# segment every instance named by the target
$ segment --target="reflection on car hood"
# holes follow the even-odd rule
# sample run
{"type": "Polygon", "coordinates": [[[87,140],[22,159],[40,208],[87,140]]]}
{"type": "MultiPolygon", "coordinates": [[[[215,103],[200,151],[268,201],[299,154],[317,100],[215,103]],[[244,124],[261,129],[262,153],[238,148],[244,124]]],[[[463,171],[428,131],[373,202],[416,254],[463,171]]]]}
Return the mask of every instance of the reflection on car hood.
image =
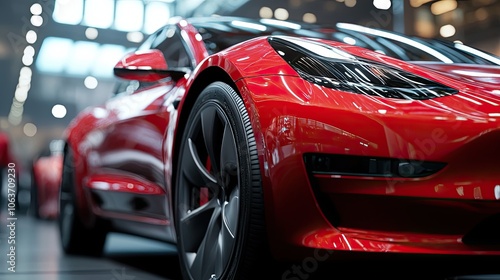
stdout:
{"type": "Polygon", "coordinates": [[[416,64],[435,70],[439,71],[440,73],[466,82],[477,83],[477,82],[490,84],[491,85],[500,85],[500,66],[483,65],[473,64],[449,64],[429,62],[413,62],[416,64]]]}

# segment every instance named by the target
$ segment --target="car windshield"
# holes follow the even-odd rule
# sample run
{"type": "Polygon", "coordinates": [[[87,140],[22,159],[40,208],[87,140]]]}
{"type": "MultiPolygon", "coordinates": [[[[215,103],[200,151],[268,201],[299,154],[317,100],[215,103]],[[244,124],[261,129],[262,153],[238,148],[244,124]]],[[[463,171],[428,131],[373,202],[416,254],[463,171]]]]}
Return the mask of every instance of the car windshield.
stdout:
{"type": "Polygon", "coordinates": [[[301,36],[328,39],[329,34],[314,30],[320,27],[310,28],[302,24],[269,19],[254,20],[238,18],[225,17],[223,18],[211,18],[207,19],[203,18],[194,18],[189,21],[198,31],[202,37],[207,49],[210,54],[220,51],[238,43],[260,36],[275,35],[280,35],[301,36]]]}
{"type": "Polygon", "coordinates": [[[336,26],[338,31],[331,33],[336,40],[370,49],[400,59],[407,61],[431,61],[449,63],[481,64],[492,65],[500,65],[500,59],[496,56],[465,45],[459,42],[453,42],[436,39],[426,39],[413,36],[408,36],[389,31],[380,30],[347,23],[338,23],[336,26]]]}
{"type": "Polygon", "coordinates": [[[259,36],[274,35],[283,35],[300,36],[327,39],[358,46],[382,53],[392,57],[406,61],[417,61],[495,65],[500,65],[500,59],[496,56],[459,43],[455,43],[436,39],[426,39],[398,34],[393,32],[369,28],[349,23],[338,23],[334,28],[326,26],[270,20],[251,20],[236,18],[226,18],[218,20],[192,19],[191,23],[196,27],[203,39],[210,54],[217,52],[243,41],[259,36]]]}

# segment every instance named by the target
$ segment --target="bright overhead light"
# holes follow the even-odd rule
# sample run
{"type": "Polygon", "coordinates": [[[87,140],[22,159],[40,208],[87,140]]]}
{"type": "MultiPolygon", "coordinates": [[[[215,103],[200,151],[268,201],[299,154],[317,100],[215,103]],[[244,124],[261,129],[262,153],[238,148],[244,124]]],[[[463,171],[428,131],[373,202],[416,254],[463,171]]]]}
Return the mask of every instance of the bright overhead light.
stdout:
{"type": "Polygon", "coordinates": [[[66,63],[65,71],[69,74],[78,75],[82,76],[87,74],[90,70],[94,63],[97,56],[100,45],[96,42],[84,41],[76,41],[72,46],[71,52],[66,63]]]}
{"type": "Polygon", "coordinates": [[[274,13],[275,18],[279,20],[287,20],[289,16],[289,12],[286,9],[282,8],[277,8],[274,13]]]}
{"type": "Polygon", "coordinates": [[[266,19],[272,18],[273,14],[273,12],[271,8],[267,7],[263,6],[265,7],[261,7],[259,11],[259,16],[262,18],[268,18],[266,19]]]}
{"type": "MultiPolygon", "coordinates": [[[[17,89],[27,87],[29,87],[31,82],[31,76],[25,75],[20,74],[19,77],[17,89]]],[[[25,67],[22,68],[26,68],[26,65],[25,67]]]]}
{"type": "Polygon", "coordinates": [[[51,112],[54,117],[60,119],[65,117],[67,113],[67,110],[65,106],[60,104],[57,104],[52,107],[52,111],[51,112]]]}
{"type": "Polygon", "coordinates": [[[147,34],[151,34],[156,31],[167,23],[171,16],[171,13],[169,4],[162,2],[151,2],[146,5],[144,23],[144,32],[147,34]]]}
{"type": "Polygon", "coordinates": [[[458,4],[456,0],[443,0],[435,2],[431,5],[431,12],[435,15],[439,15],[455,10],[458,6],[458,4]]]}
{"type": "Polygon", "coordinates": [[[26,87],[22,88],[18,88],[16,89],[14,97],[18,102],[23,103],[27,100],[28,94],[28,88],[26,87]]]}
{"type": "Polygon", "coordinates": [[[456,31],[456,30],[454,26],[450,24],[449,24],[442,26],[440,29],[440,34],[441,36],[446,38],[455,35],[456,31]]]}
{"type": "Polygon", "coordinates": [[[52,37],[48,37],[43,40],[37,59],[36,64],[37,69],[44,72],[51,72],[53,73],[62,72],[70,55],[73,44],[72,40],[64,38],[52,37]]]}
{"type": "Polygon", "coordinates": [[[26,41],[30,44],[32,44],[36,42],[37,38],[37,33],[33,30],[29,30],[26,34],[26,41]]]}
{"type": "Polygon", "coordinates": [[[316,14],[310,13],[305,13],[303,16],[303,21],[309,23],[316,23],[317,19],[318,18],[314,15],[316,14]]]}
{"type": "Polygon", "coordinates": [[[35,50],[33,46],[29,45],[25,47],[24,51],[24,55],[33,56],[34,56],[35,52],[35,50]]]}
{"type": "Polygon", "coordinates": [[[98,81],[95,77],[91,76],[87,76],[84,81],[84,85],[89,89],[95,89],[98,85],[98,81]]]}
{"type": "Polygon", "coordinates": [[[89,40],[93,40],[97,38],[99,33],[97,29],[95,28],[90,27],[85,30],[85,35],[89,40]]]}
{"type": "Polygon", "coordinates": [[[373,4],[377,9],[384,10],[388,10],[391,6],[391,0],[373,0],[373,4]]]}
{"type": "Polygon", "coordinates": [[[81,23],[83,16],[83,0],[70,0],[72,1],[64,0],[56,0],[55,3],[54,11],[52,16],[54,20],[59,23],[75,25],[81,23]]]}
{"type": "Polygon", "coordinates": [[[347,7],[354,7],[357,3],[357,1],[355,0],[345,0],[344,3],[347,7]]]}
{"type": "Polygon", "coordinates": [[[33,3],[35,4],[32,4],[30,8],[30,12],[34,15],[41,15],[42,11],[42,8],[41,4],[37,3],[33,3]]]}
{"type": "Polygon", "coordinates": [[[140,43],[144,39],[144,35],[140,32],[138,31],[134,31],[136,32],[128,32],[126,38],[127,36],[127,40],[134,43],[140,43]]]}
{"type": "Polygon", "coordinates": [[[43,17],[39,15],[33,15],[30,20],[31,24],[36,27],[40,27],[43,23],[43,17]]]}
{"type": "Polygon", "coordinates": [[[31,56],[23,55],[22,59],[22,63],[26,66],[31,66],[33,62],[34,61],[33,56],[31,56]]]}
{"type": "Polygon", "coordinates": [[[85,6],[83,22],[86,25],[93,27],[104,28],[108,28],[112,26],[114,18],[114,0],[85,0],[85,6]]]}
{"type": "Polygon", "coordinates": [[[22,67],[20,71],[20,77],[30,77],[30,79],[32,75],[32,71],[31,68],[24,66],[26,67],[22,67]]]}
{"type": "Polygon", "coordinates": [[[101,45],[95,42],[89,41],[79,41],[75,42],[67,38],[51,37],[46,37],[42,43],[36,62],[36,66],[39,71],[57,74],[68,74],[81,77],[85,77],[89,75],[101,78],[113,78],[113,68],[116,62],[120,60],[126,51],[123,46],[112,44],[105,44],[101,45]]]}
{"type": "Polygon", "coordinates": [[[144,5],[142,1],[134,0],[118,0],[116,3],[116,11],[115,28],[120,31],[138,31],[142,29],[143,25],[144,9],[144,5]]]}

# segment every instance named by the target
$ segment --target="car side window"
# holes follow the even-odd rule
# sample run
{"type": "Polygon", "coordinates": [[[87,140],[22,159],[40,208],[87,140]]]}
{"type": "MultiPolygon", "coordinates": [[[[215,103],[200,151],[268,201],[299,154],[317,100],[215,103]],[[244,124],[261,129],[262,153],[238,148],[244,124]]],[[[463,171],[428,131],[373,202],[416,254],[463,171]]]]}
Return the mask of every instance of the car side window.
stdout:
{"type": "Polygon", "coordinates": [[[114,95],[116,96],[120,96],[129,95],[136,91],[140,87],[140,83],[141,82],[133,80],[135,81],[119,81],[115,86],[114,95]]]}
{"type": "Polygon", "coordinates": [[[191,58],[188,52],[180,34],[176,26],[166,26],[158,35],[152,43],[152,48],[159,49],[163,53],[169,68],[188,68],[192,70],[193,66],[191,62],[191,58]]]}

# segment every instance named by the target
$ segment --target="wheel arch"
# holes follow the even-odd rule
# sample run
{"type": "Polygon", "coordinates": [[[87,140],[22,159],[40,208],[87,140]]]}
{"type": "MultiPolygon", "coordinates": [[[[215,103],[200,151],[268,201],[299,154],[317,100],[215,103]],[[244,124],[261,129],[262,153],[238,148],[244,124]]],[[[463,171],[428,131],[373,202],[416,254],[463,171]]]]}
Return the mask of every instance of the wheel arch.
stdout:
{"type": "MultiPolygon", "coordinates": [[[[177,174],[182,138],[190,113],[198,97],[206,87],[215,82],[224,82],[229,86],[241,97],[249,116],[255,139],[255,143],[257,147],[257,155],[261,161],[259,163],[261,171],[263,188],[268,184],[264,169],[266,159],[261,153],[265,149],[265,145],[262,134],[259,114],[251,91],[246,88],[245,78],[251,74],[237,63],[237,58],[227,54],[218,54],[208,58],[201,63],[195,73],[192,80],[187,81],[187,90],[178,108],[179,112],[177,119],[171,154],[171,176],[167,184],[170,184],[170,197],[169,210],[173,218],[175,214],[175,203],[174,198],[176,194],[177,174]]],[[[266,203],[263,208],[267,208],[266,203]]],[[[176,226],[174,221],[173,226],[176,226]]]]}
{"type": "MultiPolygon", "coordinates": [[[[224,82],[233,88],[238,95],[242,96],[235,82],[225,70],[217,66],[210,66],[205,69],[196,76],[196,78],[190,86],[185,98],[184,98],[177,124],[177,128],[174,141],[172,163],[172,173],[171,184],[172,188],[171,193],[173,198],[176,190],[176,182],[177,164],[179,157],[181,141],[185,126],[189,117],[191,110],[193,107],[196,100],[203,90],[209,85],[214,82],[224,82]]],[[[173,206],[171,211],[175,211],[173,206]]],[[[172,199],[171,204],[174,203],[172,199]]]]}

